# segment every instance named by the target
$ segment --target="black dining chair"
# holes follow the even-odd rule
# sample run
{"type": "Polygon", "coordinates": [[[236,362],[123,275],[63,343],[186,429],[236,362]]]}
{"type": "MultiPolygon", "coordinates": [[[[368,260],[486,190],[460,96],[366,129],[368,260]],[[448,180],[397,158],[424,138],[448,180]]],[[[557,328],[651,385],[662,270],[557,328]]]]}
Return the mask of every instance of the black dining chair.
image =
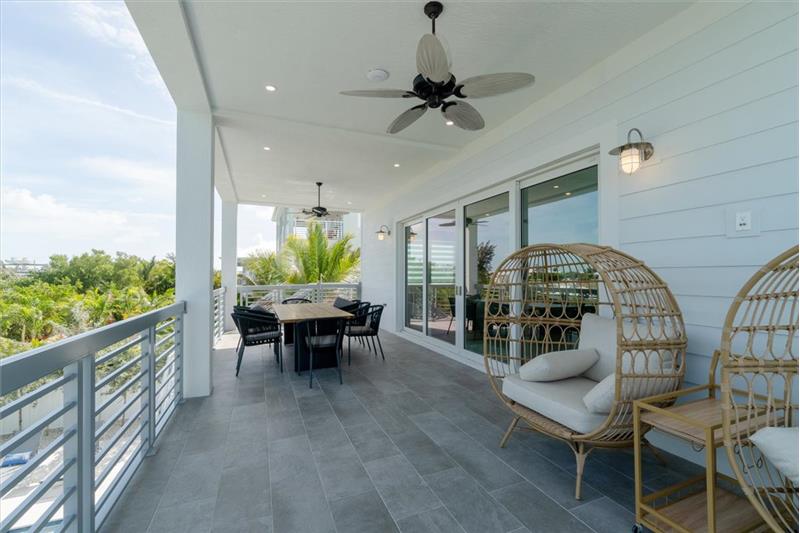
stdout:
{"type": "Polygon", "coordinates": [[[309,388],[313,388],[314,350],[334,348],[335,352],[336,365],[338,373],[340,384],[343,383],[341,368],[342,348],[343,341],[346,325],[346,319],[329,319],[308,321],[304,322],[306,335],[304,341],[308,350],[309,362],[309,388]]]}
{"type": "Polygon", "coordinates": [[[348,338],[348,365],[351,365],[351,338],[355,337],[360,340],[363,340],[368,347],[371,341],[374,348],[376,358],[380,347],[381,358],[385,361],[385,356],[379,336],[380,321],[384,307],[383,305],[371,305],[363,310],[359,310],[353,318],[348,322],[345,334],[348,338]],[[377,339],[377,346],[374,344],[377,339]]]}
{"type": "Polygon", "coordinates": [[[237,347],[237,354],[236,377],[239,373],[245,348],[251,346],[269,344],[273,345],[277,361],[280,367],[280,371],[283,372],[283,360],[280,323],[274,314],[267,312],[256,312],[240,309],[231,314],[241,338],[237,347]]]}
{"type": "Polygon", "coordinates": [[[288,298],[281,301],[281,304],[297,304],[312,303],[310,299],[303,298],[297,297],[299,298],[288,298]]]}

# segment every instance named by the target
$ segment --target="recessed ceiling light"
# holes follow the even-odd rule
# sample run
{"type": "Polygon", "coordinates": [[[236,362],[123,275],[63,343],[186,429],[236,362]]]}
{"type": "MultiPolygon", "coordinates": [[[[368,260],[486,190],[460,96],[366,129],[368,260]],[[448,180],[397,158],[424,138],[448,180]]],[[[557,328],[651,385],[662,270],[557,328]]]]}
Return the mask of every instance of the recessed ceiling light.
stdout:
{"type": "Polygon", "coordinates": [[[265,151],[269,151],[272,149],[268,146],[264,146],[263,149],[265,151]]]}
{"type": "Polygon", "coordinates": [[[351,201],[347,201],[347,205],[352,205],[352,202],[351,201]]]}
{"type": "Polygon", "coordinates": [[[393,167],[398,168],[400,167],[400,164],[399,163],[395,163],[394,162],[393,167]]]}
{"type": "Polygon", "coordinates": [[[374,82],[379,82],[384,81],[389,78],[389,73],[386,69],[376,68],[368,71],[366,75],[367,79],[374,82]]]}
{"type": "Polygon", "coordinates": [[[559,185],[553,185],[554,190],[555,189],[558,189],[559,187],[559,185]]]}
{"type": "Polygon", "coordinates": [[[570,192],[566,192],[565,195],[567,196],[571,196],[572,193],[570,192]]]}
{"type": "Polygon", "coordinates": [[[261,198],[266,198],[266,196],[267,195],[263,194],[262,193],[261,198]]]}
{"type": "Polygon", "coordinates": [[[448,126],[450,126],[454,125],[454,122],[452,120],[448,120],[444,123],[448,126]]]}
{"type": "Polygon", "coordinates": [[[276,86],[272,85],[266,85],[265,87],[266,91],[270,92],[274,92],[277,90],[276,86]]]}

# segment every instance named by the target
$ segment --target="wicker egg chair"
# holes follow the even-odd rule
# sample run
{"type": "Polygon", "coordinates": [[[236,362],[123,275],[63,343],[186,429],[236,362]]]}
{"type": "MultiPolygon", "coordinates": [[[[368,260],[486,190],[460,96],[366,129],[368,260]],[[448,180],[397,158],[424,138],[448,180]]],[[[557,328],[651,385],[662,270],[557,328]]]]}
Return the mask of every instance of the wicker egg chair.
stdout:
{"type": "Polygon", "coordinates": [[[542,244],[526,247],[507,257],[496,270],[486,291],[484,327],[484,364],[492,388],[515,415],[500,444],[504,446],[514,430],[532,430],[566,441],[576,456],[576,499],[580,499],[582,475],[586,457],[594,447],[620,448],[633,445],[633,400],[679,389],[685,372],[686,337],[683,320],[678,304],[665,283],[642,262],[613,248],[580,243],[576,244],[542,244]],[[543,409],[524,405],[504,393],[504,382],[513,379],[519,384],[518,373],[521,365],[542,354],[581,347],[582,322],[590,315],[603,318],[610,327],[611,347],[604,368],[599,361],[585,376],[546,383],[547,395],[561,407],[568,404],[576,411],[586,410],[580,398],[559,396],[574,384],[580,388],[595,385],[605,377],[613,380],[613,401],[608,414],[594,415],[579,414],[590,422],[580,426],[542,414],[543,409]]]}
{"type": "MultiPolygon", "coordinates": [[[[733,471],[744,493],[773,531],[798,531],[798,486],[796,469],[794,479],[772,461],[768,449],[760,449],[763,443],[755,433],[767,428],[798,428],[798,414],[798,247],[793,247],[775,258],[756,273],[737,294],[726,318],[720,350],[724,445],[733,471]]],[[[796,432],[792,444],[785,436],[786,429],[779,429],[777,445],[782,449],[778,455],[790,454],[797,458],[796,432]]]]}

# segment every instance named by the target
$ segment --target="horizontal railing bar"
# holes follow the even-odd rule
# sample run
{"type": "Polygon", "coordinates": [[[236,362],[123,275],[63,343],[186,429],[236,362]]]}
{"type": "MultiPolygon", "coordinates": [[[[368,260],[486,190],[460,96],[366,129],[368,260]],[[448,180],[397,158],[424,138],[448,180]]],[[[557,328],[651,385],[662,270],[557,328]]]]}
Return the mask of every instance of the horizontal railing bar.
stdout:
{"type": "Polygon", "coordinates": [[[169,367],[175,365],[177,362],[177,358],[173,358],[165,363],[163,367],[156,372],[155,379],[158,380],[169,367]]]}
{"type": "Polygon", "coordinates": [[[159,347],[166,342],[175,338],[177,334],[178,333],[173,331],[169,334],[164,336],[160,339],[158,339],[155,343],[155,348],[159,347]]]}
{"type": "Polygon", "coordinates": [[[95,440],[98,440],[113,424],[123,414],[148,390],[148,386],[143,386],[143,388],[132,398],[127,402],[108,420],[95,432],[95,440]]]}
{"type": "Polygon", "coordinates": [[[72,465],[76,463],[76,459],[73,458],[63,464],[61,468],[55,470],[48,475],[25,499],[21,504],[14,509],[14,511],[7,515],[5,520],[0,525],[0,531],[7,531],[38,501],[41,496],[49,490],[52,486],[72,465]]]}
{"type": "Polygon", "coordinates": [[[168,422],[171,416],[177,408],[177,402],[173,402],[170,406],[168,410],[163,413],[161,417],[157,420],[156,429],[156,436],[160,435],[165,426],[168,422]]]}
{"type": "Polygon", "coordinates": [[[94,390],[98,391],[116,378],[121,374],[135,365],[142,362],[148,355],[145,353],[135,357],[112,372],[106,375],[95,384],[94,390]]]}
{"type": "Polygon", "coordinates": [[[177,368],[174,368],[173,372],[163,379],[161,384],[158,387],[156,391],[156,398],[164,389],[165,386],[171,382],[172,378],[176,376],[177,372],[177,368]]]}
{"type": "Polygon", "coordinates": [[[136,384],[139,380],[146,375],[148,371],[145,369],[140,371],[137,375],[133,377],[104,401],[102,405],[95,409],[95,415],[97,415],[103,411],[113,403],[117,399],[129,389],[132,385],[136,384]]]}
{"type": "Polygon", "coordinates": [[[45,460],[50,457],[53,452],[58,448],[64,445],[69,438],[76,434],[76,429],[73,428],[63,433],[43,450],[35,455],[32,459],[10,477],[0,488],[0,499],[23,479],[28,475],[40,464],[45,460]]]}
{"type": "Polygon", "coordinates": [[[173,318],[169,320],[160,324],[156,329],[156,333],[158,333],[171,326],[175,324],[177,319],[173,318]]]}
{"type": "MultiPolygon", "coordinates": [[[[171,396],[168,394],[161,398],[161,400],[156,403],[156,408],[155,406],[154,412],[157,412],[161,407],[165,400],[171,396]]],[[[177,379],[176,381],[176,385],[178,383],[177,379]]],[[[177,398],[177,395],[174,397],[177,398]]],[[[172,392],[171,389],[170,392],[172,392]]]]}
{"type": "Polygon", "coordinates": [[[30,528],[29,533],[37,533],[44,528],[55,513],[76,491],[76,487],[73,486],[66,490],[57,498],[53,502],[48,508],[40,517],[34,525],[30,528]]]}
{"type": "Polygon", "coordinates": [[[124,344],[124,345],[113,350],[107,354],[105,354],[95,359],[94,363],[96,367],[103,364],[108,360],[112,359],[121,354],[133,347],[138,345],[146,339],[145,336],[140,334],[139,336],[124,344]]]}
{"type": "Polygon", "coordinates": [[[76,402],[70,402],[41,419],[35,424],[18,433],[0,446],[0,457],[4,456],[12,452],[23,442],[29,439],[36,433],[42,430],[55,420],[59,418],[76,406],[76,402]]]}
{"type": "Polygon", "coordinates": [[[13,401],[0,407],[0,419],[4,418],[9,415],[21,409],[30,403],[53,391],[55,389],[75,379],[76,374],[68,374],[51,381],[13,401]]]}
{"type": "MultiPolygon", "coordinates": [[[[119,452],[114,460],[112,460],[95,480],[95,487],[99,487],[106,479],[117,465],[127,451],[136,440],[138,438],[142,436],[142,431],[147,428],[149,421],[145,420],[136,432],[131,437],[119,452]]],[[[146,441],[146,438],[142,438],[142,441],[146,441]]]]}
{"type": "Polygon", "coordinates": [[[177,343],[166,350],[160,354],[158,354],[155,360],[157,364],[159,362],[166,356],[172,355],[175,351],[176,347],[180,345],[180,343],[177,343]]]}
{"type": "Polygon", "coordinates": [[[71,514],[68,519],[65,517],[62,523],[62,526],[58,533],[62,533],[69,530],[69,529],[76,518],[76,514],[71,514]]]}
{"type": "Polygon", "coordinates": [[[146,404],[141,407],[139,411],[134,414],[114,435],[101,452],[98,453],[95,458],[95,465],[98,465],[107,454],[125,433],[142,414],[147,409],[148,405],[146,404]]]}
{"type": "Polygon", "coordinates": [[[30,383],[102,349],[142,331],[164,320],[185,312],[185,302],[182,301],[135,317],[124,320],[0,360],[0,397],[8,394],[30,383]]]}
{"type": "Polygon", "coordinates": [[[120,475],[115,478],[110,484],[110,485],[99,501],[96,503],[95,508],[96,512],[103,508],[109,498],[114,492],[117,485],[125,476],[128,470],[136,461],[136,457],[148,444],[144,438],[138,448],[131,456],[131,460],[126,463],[126,464],[120,472],[120,475]]]}

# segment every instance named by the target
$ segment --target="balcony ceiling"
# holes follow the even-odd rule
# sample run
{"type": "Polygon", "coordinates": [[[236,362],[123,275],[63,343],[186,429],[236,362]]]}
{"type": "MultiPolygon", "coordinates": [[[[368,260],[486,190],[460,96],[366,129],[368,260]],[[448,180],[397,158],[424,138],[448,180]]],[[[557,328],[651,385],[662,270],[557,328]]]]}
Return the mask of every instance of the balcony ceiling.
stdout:
{"type": "Polygon", "coordinates": [[[457,78],[502,71],[524,71],[537,75],[534,87],[506,95],[472,101],[486,119],[486,129],[476,133],[445,126],[440,113],[431,111],[403,132],[392,137],[384,130],[397,115],[414,104],[407,100],[355,98],[338,95],[340,90],[365,88],[410,88],[415,69],[415,52],[418,39],[431,28],[422,11],[423,2],[187,2],[166,7],[160,3],[128,1],[129,8],[179,108],[195,108],[202,92],[215,116],[222,149],[217,151],[217,183],[222,194],[242,202],[298,206],[315,204],[315,180],[324,181],[323,204],[330,208],[365,209],[375,200],[434,165],[454,156],[459,150],[685,7],[687,2],[503,2],[447,2],[436,31],[447,43],[457,78]],[[392,74],[386,82],[368,82],[366,71],[379,66],[392,74]],[[192,51],[194,65],[188,65],[179,45],[184,40],[184,49],[192,51]],[[267,83],[278,87],[273,93],[265,91],[267,83]]]}

